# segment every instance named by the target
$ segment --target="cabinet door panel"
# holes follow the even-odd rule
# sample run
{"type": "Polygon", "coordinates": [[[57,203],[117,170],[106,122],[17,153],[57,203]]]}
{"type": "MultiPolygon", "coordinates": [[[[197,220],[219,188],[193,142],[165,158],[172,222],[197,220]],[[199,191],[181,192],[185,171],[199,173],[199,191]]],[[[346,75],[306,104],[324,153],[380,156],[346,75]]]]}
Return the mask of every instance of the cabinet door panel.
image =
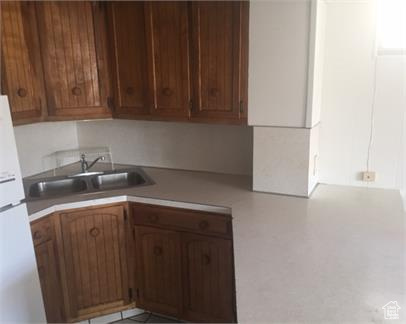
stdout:
{"type": "Polygon", "coordinates": [[[37,3],[37,10],[39,18],[39,29],[44,66],[46,87],[49,107],[51,115],[78,117],[85,115],[100,114],[108,112],[106,108],[106,93],[102,93],[105,89],[105,69],[103,65],[103,51],[98,43],[102,42],[103,30],[96,30],[97,22],[101,13],[101,8],[92,6],[91,2],[83,1],[72,2],[66,1],[45,1],[37,3]]]}
{"type": "Polygon", "coordinates": [[[243,101],[242,84],[245,65],[241,62],[246,39],[242,39],[242,24],[247,14],[246,5],[238,1],[197,1],[191,3],[193,63],[193,89],[194,105],[191,117],[221,120],[237,120],[241,117],[240,106],[240,101],[243,101]]]}
{"type": "Polygon", "coordinates": [[[167,117],[188,118],[189,112],[190,89],[188,35],[188,17],[187,2],[177,1],[170,1],[166,2],[146,2],[146,29],[148,37],[148,52],[150,76],[150,87],[152,91],[153,103],[154,106],[153,113],[160,117],[167,117]]]}
{"type": "Polygon", "coordinates": [[[47,321],[50,323],[57,323],[64,322],[62,289],[61,289],[57,259],[55,252],[54,241],[50,240],[41,244],[40,244],[35,247],[35,251],[38,270],[41,285],[41,289],[44,303],[47,321]]]}
{"type": "Polygon", "coordinates": [[[115,116],[126,115],[133,116],[149,114],[149,101],[147,69],[145,25],[144,12],[144,6],[143,2],[113,2],[109,4],[108,12],[109,24],[109,32],[111,43],[112,63],[112,67],[114,78],[114,86],[115,116]]]}
{"type": "Polygon", "coordinates": [[[1,93],[8,95],[11,108],[11,113],[14,123],[21,123],[41,120],[46,112],[46,103],[44,91],[42,63],[41,64],[36,16],[34,4],[28,2],[10,1],[2,1],[0,5],[1,7],[1,56],[3,64],[1,73],[2,79],[1,93]]]}
{"type": "Polygon", "coordinates": [[[103,309],[109,308],[109,303],[112,307],[129,303],[127,271],[126,244],[124,213],[123,207],[118,206],[61,214],[62,232],[65,252],[67,284],[71,306],[71,317],[75,318],[96,311],[99,305],[103,305],[103,309]]]}
{"type": "Polygon", "coordinates": [[[136,226],[137,264],[137,276],[139,284],[140,294],[140,298],[137,302],[137,305],[151,311],[155,311],[166,315],[179,316],[181,307],[181,252],[179,234],[175,232],[147,227],[136,226]]]}
{"type": "Polygon", "coordinates": [[[191,234],[183,234],[182,239],[183,258],[184,302],[184,309],[185,319],[193,321],[218,322],[231,322],[235,321],[234,308],[234,276],[232,255],[232,244],[231,240],[227,240],[191,234]]]}

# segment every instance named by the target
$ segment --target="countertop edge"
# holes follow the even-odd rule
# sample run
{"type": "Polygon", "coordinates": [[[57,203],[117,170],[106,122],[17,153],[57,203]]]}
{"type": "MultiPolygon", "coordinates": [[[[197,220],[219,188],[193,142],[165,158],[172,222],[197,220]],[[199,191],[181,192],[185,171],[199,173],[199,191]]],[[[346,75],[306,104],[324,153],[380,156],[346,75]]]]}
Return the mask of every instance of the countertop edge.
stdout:
{"type": "Polygon", "coordinates": [[[218,206],[203,204],[161,199],[157,198],[149,198],[132,195],[117,195],[119,196],[105,197],[81,201],[56,204],[34,213],[28,216],[30,223],[52,213],[69,209],[80,208],[95,206],[106,204],[126,202],[134,202],[150,204],[169,207],[183,208],[185,209],[209,212],[223,214],[231,215],[231,208],[227,207],[218,206]]]}

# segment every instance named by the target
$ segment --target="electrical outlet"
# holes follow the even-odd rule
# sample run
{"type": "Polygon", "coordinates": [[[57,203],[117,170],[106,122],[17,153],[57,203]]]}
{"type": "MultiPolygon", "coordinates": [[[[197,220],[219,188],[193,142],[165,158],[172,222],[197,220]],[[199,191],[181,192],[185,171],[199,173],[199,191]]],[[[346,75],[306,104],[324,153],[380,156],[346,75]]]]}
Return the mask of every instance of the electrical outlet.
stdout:
{"type": "Polygon", "coordinates": [[[374,182],[376,177],[376,173],[372,171],[366,171],[362,173],[363,178],[362,176],[364,182],[374,182]]]}

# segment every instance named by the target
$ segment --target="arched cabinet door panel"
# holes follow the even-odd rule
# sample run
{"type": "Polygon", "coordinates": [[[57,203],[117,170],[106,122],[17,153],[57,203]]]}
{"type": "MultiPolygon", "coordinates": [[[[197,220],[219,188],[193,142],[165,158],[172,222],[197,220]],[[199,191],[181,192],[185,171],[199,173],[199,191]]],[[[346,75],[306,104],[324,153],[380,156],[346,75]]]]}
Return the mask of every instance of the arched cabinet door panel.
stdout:
{"type": "Polygon", "coordinates": [[[53,215],[34,221],[31,225],[32,236],[33,240],[39,277],[40,281],[46,316],[48,323],[58,323],[65,322],[65,313],[63,300],[63,296],[60,278],[60,270],[59,266],[54,226],[53,219],[53,215]]]}
{"type": "Polygon", "coordinates": [[[69,313],[70,319],[76,319],[98,311],[121,306],[130,303],[128,292],[129,287],[126,248],[126,236],[124,210],[124,206],[113,206],[100,208],[68,212],[60,215],[66,272],[66,283],[69,299],[69,313]]]}

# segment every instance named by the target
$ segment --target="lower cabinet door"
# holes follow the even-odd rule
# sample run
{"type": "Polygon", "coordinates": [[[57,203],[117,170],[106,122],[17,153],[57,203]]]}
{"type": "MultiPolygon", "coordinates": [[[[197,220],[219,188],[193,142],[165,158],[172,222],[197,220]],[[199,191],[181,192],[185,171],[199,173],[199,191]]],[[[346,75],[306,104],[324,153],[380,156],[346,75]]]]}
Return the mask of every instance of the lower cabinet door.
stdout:
{"type": "Polygon", "coordinates": [[[139,295],[137,302],[137,306],[145,309],[166,315],[177,317],[181,315],[182,296],[181,279],[181,257],[180,234],[173,231],[163,230],[150,227],[135,226],[136,232],[136,243],[137,251],[136,274],[138,283],[139,295]]]}
{"type": "Polygon", "coordinates": [[[236,320],[234,311],[235,307],[235,299],[233,262],[232,241],[224,239],[215,238],[192,234],[182,234],[183,264],[184,304],[184,319],[195,322],[233,322],[236,320]]]}
{"type": "Polygon", "coordinates": [[[120,308],[130,302],[127,268],[125,222],[123,206],[112,206],[65,213],[61,214],[61,222],[64,247],[66,275],[66,283],[69,299],[69,320],[75,320],[89,317],[90,314],[97,315],[120,308]]]}
{"type": "Polygon", "coordinates": [[[58,266],[54,243],[52,240],[50,240],[35,246],[35,251],[38,270],[45,309],[47,321],[49,323],[58,323],[65,322],[63,309],[62,288],[61,290],[60,279],[58,273],[58,266]]]}

